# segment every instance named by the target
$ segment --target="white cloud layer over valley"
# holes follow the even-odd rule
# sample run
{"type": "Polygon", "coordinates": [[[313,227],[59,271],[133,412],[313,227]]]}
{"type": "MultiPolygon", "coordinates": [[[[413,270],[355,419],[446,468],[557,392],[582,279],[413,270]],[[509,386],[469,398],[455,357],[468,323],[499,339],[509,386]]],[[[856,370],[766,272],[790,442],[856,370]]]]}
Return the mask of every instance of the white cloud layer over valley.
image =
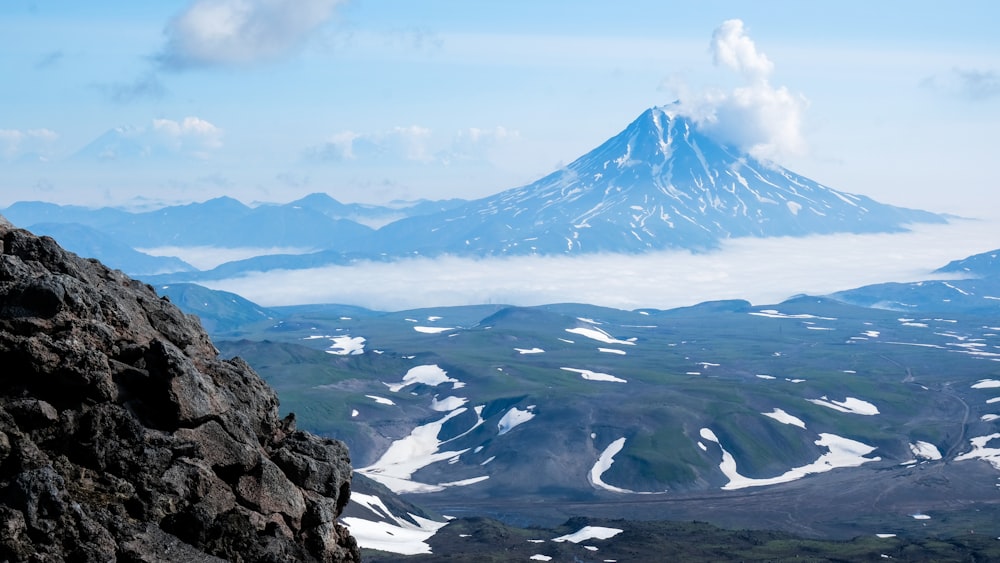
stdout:
{"type": "Polygon", "coordinates": [[[875,283],[947,278],[930,272],[954,260],[1000,247],[1000,226],[994,221],[956,221],[949,225],[918,226],[910,233],[893,234],[816,236],[803,238],[735,239],[725,242],[719,251],[699,255],[675,250],[636,255],[588,255],[576,257],[524,257],[477,259],[451,257],[409,259],[388,263],[362,262],[354,265],[256,273],[237,278],[201,283],[214,289],[232,291],[265,306],[317,303],[341,303],[388,311],[427,307],[495,303],[528,306],[554,303],[577,302],[625,309],[648,308],[666,309],[723,299],[746,299],[757,305],[776,303],[798,294],[821,295],[875,283]]]}

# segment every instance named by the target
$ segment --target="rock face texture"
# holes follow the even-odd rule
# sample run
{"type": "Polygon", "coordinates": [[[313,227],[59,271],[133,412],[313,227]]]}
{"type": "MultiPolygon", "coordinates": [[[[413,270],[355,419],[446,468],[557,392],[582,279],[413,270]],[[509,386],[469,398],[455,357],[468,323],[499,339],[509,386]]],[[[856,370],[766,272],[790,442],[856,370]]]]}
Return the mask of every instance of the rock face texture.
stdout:
{"type": "Polygon", "coordinates": [[[65,252],[51,239],[16,229],[0,217],[0,561],[360,561],[357,543],[336,521],[350,496],[351,465],[345,445],[296,430],[292,416],[279,420],[277,395],[240,359],[222,360],[196,318],[186,315],[147,286],[90,260],[65,252]]]}

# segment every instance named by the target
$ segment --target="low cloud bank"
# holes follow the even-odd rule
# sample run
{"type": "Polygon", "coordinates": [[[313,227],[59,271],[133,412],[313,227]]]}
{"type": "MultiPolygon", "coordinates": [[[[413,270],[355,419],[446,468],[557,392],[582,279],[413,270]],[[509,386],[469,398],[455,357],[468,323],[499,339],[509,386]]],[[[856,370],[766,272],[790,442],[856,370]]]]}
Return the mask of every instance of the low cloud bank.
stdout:
{"type": "Polygon", "coordinates": [[[243,277],[203,283],[212,288],[234,292],[265,306],[325,303],[350,304],[388,312],[425,307],[496,303],[526,306],[567,302],[578,302],[624,309],[649,308],[667,309],[721,299],[746,299],[756,304],[776,303],[798,294],[821,295],[869,284],[945,278],[930,272],[953,260],[1000,247],[997,221],[957,221],[948,225],[922,225],[907,233],[866,235],[837,235],[796,238],[743,238],[726,242],[720,251],[704,254],[673,251],[634,255],[606,254],[571,257],[526,257],[475,259],[453,257],[408,259],[390,263],[361,263],[356,265],[254,273],[243,277]]]}

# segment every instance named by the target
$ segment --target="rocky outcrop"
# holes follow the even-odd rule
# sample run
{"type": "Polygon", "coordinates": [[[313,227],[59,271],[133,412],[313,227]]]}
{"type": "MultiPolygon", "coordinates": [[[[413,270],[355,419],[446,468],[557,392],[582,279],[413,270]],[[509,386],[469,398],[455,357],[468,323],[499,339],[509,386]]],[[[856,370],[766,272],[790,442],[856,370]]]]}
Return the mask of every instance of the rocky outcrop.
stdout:
{"type": "Polygon", "coordinates": [[[196,318],[187,316],[151,288],[93,260],[82,259],[61,249],[52,239],[17,230],[0,217],[0,561],[359,561],[357,542],[336,522],[350,495],[351,466],[344,444],[296,430],[293,416],[279,419],[277,396],[243,360],[222,360],[196,318]]]}

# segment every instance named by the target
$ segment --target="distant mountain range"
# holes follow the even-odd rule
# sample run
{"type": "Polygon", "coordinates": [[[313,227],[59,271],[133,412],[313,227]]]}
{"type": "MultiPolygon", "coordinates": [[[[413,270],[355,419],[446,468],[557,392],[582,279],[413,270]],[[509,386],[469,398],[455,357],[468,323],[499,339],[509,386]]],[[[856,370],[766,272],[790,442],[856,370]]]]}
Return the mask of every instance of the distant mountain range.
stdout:
{"type": "MultiPolygon", "coordinates": [[[[565,167],[533,183],[477,200],[424,201],[385,206],[345,204],[319,192],[288,204],[251,207],[227,197],[140,213],[105,208],[96,210],[37,202],[19,202],[0,212],[17,225],[29,228],[40,223],[79,223],[138,249],[199,246],[230,248],[295,249],[294,253],[263,256],[223,265],[217,271],[198,273],[182,272],[155,280],[165,282],[220,278],[252,270],[305,268],[359,259],[386,260],[417,255],[501,256],[506,255],[561,255],[600,252],[634,253],[662,249],[711,250],[724,240],[739,237],[803,236],[811,234],[892,232],[905,230],[910,223],[946,223],[942,215],[882,204],[864,196],[838,191],[719,143],[701,133],[692,121],[675,113],[672,105],[646,110],[623,131],[565,167]]],[[[148,274],[148,266],[122,262],[114,264],[129,273],[148,274]]]]}

